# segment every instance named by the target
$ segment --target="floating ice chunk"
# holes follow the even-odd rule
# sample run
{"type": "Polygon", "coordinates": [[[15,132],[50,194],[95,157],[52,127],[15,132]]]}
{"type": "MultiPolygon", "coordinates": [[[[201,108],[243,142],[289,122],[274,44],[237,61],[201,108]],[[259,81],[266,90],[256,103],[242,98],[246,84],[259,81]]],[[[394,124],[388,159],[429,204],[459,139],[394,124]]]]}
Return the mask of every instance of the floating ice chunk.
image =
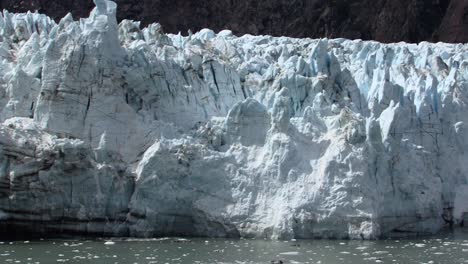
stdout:
{"type": "Polygon", "coordinates": [[[279,255],[292,256],[298,255],[301,253],[294,251],[290,252],[283,252],[279,253],[279,255]]]}

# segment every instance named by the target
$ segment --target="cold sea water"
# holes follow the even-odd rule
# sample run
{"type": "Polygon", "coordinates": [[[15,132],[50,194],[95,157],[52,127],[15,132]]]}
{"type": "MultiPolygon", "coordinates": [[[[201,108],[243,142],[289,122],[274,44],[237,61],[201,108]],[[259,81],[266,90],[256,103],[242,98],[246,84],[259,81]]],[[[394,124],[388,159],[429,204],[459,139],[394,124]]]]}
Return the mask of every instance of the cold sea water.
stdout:
{"type": "Polygon", "coordinates": [[[75,263],[108,264],[120,263],[124,264],[163,263],[267,263],[320,263],[324,264],[347,263],[353,264],[368,263],[401,263],[405,264],[418,263],[445,263],[449,264],[468,263],[468,230],[464,229],[453,232],[447,232],[434,236],[415,239],[398,239],[375,241],[313,240],[294,240],[282,241],[238,239],[173,238],[147,239],[48,239],[12,241],[4,240],[0,242],[0,263],[75,263]]]}

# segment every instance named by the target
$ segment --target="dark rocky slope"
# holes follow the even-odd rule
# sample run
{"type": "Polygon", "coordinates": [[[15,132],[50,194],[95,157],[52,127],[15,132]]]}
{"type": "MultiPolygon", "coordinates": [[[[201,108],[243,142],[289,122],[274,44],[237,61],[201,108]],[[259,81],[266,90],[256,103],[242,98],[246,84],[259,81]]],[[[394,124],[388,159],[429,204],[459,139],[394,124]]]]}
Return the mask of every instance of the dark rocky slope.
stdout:
{"type": "MultiPolygon", "coordinates": [[[[254,34],[268,34],[276,36],[311,37],[336,37],[372,39],[384,42],[396,42],[400,41],[415,42],[425,41],[466,42],[468,38],[468,1],[464,0],[337,0],[207,0],[203,1],[189,0],[115,0],[120,5],[118,19],[128,18],[141,21],[145,24],[159,21],[167,32],[186,32],[189,28],[195,31],[205,27],[217,30],[228,28],[239,34],[247,33],[254,34]]],[[[29,10],[37,10],[59,20],[70,10],[75,17],[87,16],[93,5],[92,0],[0,0],[0,7],[15,12],[23,12],[29,10]]]]}

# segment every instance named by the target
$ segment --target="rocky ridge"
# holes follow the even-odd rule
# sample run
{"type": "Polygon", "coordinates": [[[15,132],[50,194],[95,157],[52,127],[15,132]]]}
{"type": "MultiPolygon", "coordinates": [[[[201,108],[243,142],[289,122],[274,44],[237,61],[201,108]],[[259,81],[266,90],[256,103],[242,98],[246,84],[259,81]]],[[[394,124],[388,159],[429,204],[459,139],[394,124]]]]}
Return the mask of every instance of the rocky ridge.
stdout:
{"type": "MultiPolygon", "coordinates": [[[[342,0],[246,0],[239,1],[229,0],[207,0],[203,1],[187,0],[116,0],[120,7],[117,13],[118,20],[129,19],[140,21],[146,26],[158,20],[167,32],[176,34],[180,31],[185,34],[187,30],[198,31],[204,28],[210,28],[216,31],[230,29],[236,34],[246,34],[318,38],[342,38],[373,40],[384,42],[397,42],[401,41],[412,42],[430,41],[435,42],[468,42],[468,2],[464,0],[356,0],[352,1],[342,0]]],[[[70,11],[76,17],[86,17],[94,6],[91,0],[1,0],[0,9],[6,9],[15,12],[37,11],[47,14],[58,21],[70,11]]]]}

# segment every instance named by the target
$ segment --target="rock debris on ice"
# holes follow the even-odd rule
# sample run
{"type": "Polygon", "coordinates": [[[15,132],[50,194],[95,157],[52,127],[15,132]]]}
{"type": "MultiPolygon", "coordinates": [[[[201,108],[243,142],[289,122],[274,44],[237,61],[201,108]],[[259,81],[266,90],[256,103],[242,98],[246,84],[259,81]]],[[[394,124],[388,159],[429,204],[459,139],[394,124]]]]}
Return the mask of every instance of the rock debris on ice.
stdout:
{"type": "Polygon", "coordinates": [[[12,14],[4,11],[0,18],[0,226],[16,227],[35,232],[55,232],[144,237],[170,235],[186,235],[281,238],[348,238],[369,239],[398,234],[433,233],[444,225],[443,217],[459,222],[468,210],[468,128],[468,46],[441,43],[391,44],[340,39],[300,39],[245,35],[237,38],[228,29],[217,34],[208,29],[187,36],[164,34],[159,23],[140,30],[139,23],[127,20],[117,24],[115,2],[96,0],[96,8],[87,19],[76,21],[69,15],[56,24],[50,18],[36,13],[12,14]]]}

